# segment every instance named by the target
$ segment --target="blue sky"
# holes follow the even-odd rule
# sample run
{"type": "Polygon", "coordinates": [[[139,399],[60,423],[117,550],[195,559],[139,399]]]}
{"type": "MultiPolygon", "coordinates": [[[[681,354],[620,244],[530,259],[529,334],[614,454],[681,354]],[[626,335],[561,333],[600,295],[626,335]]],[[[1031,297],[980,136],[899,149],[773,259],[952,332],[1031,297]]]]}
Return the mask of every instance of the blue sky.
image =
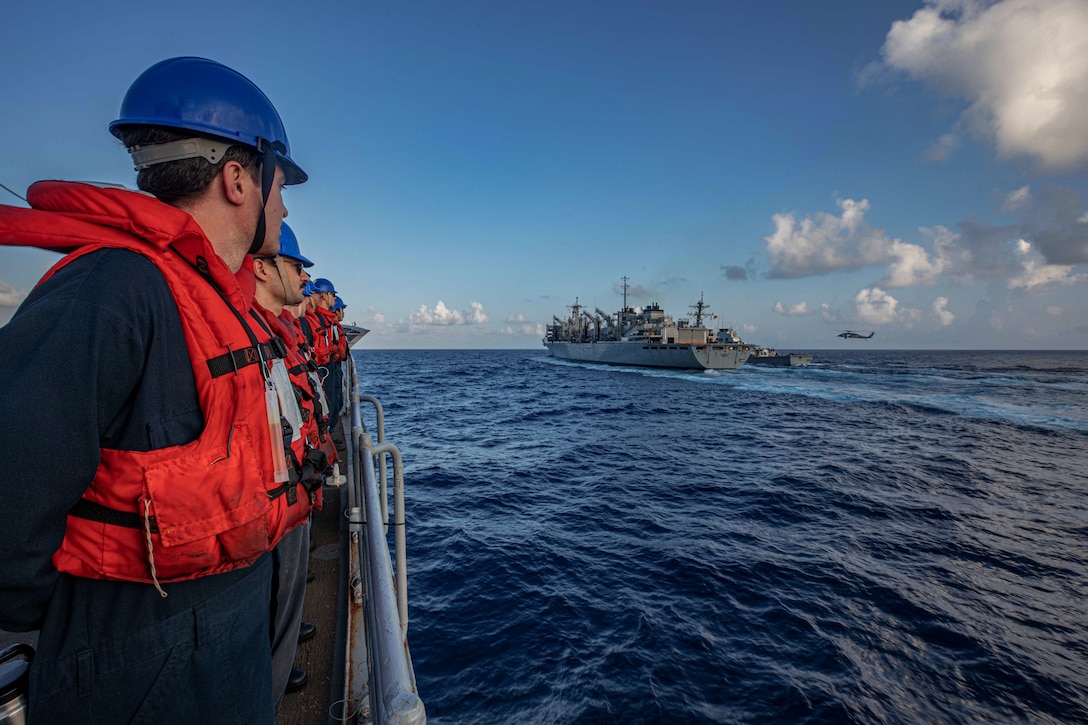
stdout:
{"type": "MultiPolygon", "coordinates": [[[[576,300],[610,311],[620,306],[619,280],[629,277],[635,306],[655,301],[678,317],[702,294],[722,324],[735,326],[749,342],[800,350],[862,345],[889,348],[1088,348],[1088,0],[761,2],[443,2],[189,3],[117,2],[108,4],[6,0],[0,6],[0,182],[20,193],[44,177],[134,184],[129,158],[107,130],[130,83],[150,64],[178,54],[211,57],[246,74],[269,95],[285,122],[295,158],[312,178],[283,195],[302,248],[348,303],[347,319],[372,329],[361,348],[539,348],[543,326],[576,300]],[[876,338],[862,343],[835,338],[841,329],[876,330],[876,338]]],[[[0,247],[0,324],[57,257],[42,251],[0,247]]],[[[23,204],[0,189],[0,203],[23,204]]]]}

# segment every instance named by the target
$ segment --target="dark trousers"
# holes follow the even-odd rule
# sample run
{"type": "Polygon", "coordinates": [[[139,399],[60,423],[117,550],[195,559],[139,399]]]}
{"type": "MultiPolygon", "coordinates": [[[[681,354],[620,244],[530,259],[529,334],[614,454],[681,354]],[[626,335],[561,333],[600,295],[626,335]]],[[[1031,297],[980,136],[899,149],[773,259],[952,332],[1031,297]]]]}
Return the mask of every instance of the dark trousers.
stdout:
{"type": "Polygon", "coordinates": [[[299,632],[303,615],[309,559],[310,523],[310,519],[299,525],[284,535],[274,551],[275,581],[272,620],[272,669],[275,710],[279,710],[297,653],[299,632]]]}
{"type": "Polygon", "coordinates": [[[344,398],[342,389],[343,383],[343,362],[330,362],[326,367],[327,373],[324,379],[324,386],[326,397],[329,403],[330,411],[330,427],[334,427],[344,405],[344,398]]]}
{"type": "Polygon", "coordinates": [[[84,722],[89,723],[256,723],[268,725],[274,722],[269,627],[269,604],[271,593],[271,556],[266,555],[247,570],[163,586],[169,596],[178,595],[174,603],[161,599],[152,585],[117,582],[92,582],[63,577],[40,634],[38,649],[30,671],[29,721],[36,723],[84,722]],[[164,610],[169,616],[157,618],[164,610]]]}

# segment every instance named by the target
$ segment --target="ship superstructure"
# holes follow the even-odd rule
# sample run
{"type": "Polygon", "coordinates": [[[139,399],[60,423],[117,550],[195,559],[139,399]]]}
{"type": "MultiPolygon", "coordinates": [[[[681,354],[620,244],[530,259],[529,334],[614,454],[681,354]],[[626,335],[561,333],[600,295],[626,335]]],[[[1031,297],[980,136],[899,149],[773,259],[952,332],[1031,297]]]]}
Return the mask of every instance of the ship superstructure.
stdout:
{"type": "Polygon", "coordinates": [[[553,357],[566,360],[617,365],[694,369],[735,369],[741,366],[750,354],[745,345],[734,342],[735,334],[724,338],[703,323],[711,311],[701,296],[698,302],[692,306],[691,320],[673,320],[656,302],[635,310],[627,301],[628,287],[626,276],[623,280],[624,304],[618,312],[610,315],[597,308],[592,312],[577,300],[565,320],[553,316],[553,323],[547,326],[544,343],[553,357]]]}

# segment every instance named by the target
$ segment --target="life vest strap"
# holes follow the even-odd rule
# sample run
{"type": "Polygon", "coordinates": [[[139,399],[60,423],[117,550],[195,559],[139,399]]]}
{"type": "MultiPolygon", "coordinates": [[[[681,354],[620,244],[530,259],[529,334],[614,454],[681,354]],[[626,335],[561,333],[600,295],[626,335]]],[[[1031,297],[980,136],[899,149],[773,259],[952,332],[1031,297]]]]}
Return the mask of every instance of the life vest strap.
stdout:
{"type": "Polygon", "coordinates": [[[269,360],[283,357],[281,350],[282,346],[276,346],[273,341],[265,342],[237,350],[233,350],[206,361],[213,378],[232,373],[237,373],[240,369],[250,365],[260,363],[262,359],[269,360]]]}
{"type": "Polygon", "coordinates": [[[289,505],[294,505],[297,501],[297,493],[296,488],[299,484],[299,474],[296,466],[292,465],[289,469],[289,479],[274,489],[267,492],[269,499],[274,500],[280,496],[287,494],[287,498],[289,505]]]}
{"type": "MultiPolygon", "coordinates": [[[[101,523],[138,529],[144,529],[145,522],[142,516],[135,511],[131,512],[120,511],[90,500],[81,498],[69,513],[69,515],[101,523]]],[[[154,516],[150,516],[147,522],[151,533],[160,533],[154,516]]]]}
{"type": "MultiPolygon", "coordinates": [[[[96,522],[136,529],[144,529],[146,523],[151,533],[158,534],[159,530],[154,516],[149,516],[146,522],[142,515],[134,511],[121,511],[87,499],[81,498],[69,512],[69,515],[96,522]]],[[[293,489],[300,483],[296,467],[292,467],[290,480],[285,482],[276,488],[268,492],[269,499],[273,500],[286,493],[289,498],[293,498],[293,489]]]]}

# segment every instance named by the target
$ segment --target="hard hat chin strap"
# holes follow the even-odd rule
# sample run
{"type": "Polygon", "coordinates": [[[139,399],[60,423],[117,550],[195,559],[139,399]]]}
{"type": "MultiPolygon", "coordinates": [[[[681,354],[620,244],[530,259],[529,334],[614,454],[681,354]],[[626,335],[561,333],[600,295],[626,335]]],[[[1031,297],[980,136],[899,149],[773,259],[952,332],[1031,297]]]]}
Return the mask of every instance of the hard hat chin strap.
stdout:
{"type": "Polygon", "coordinates": [[[282,266],[278,261],[283,258],[277,255],[275,266],[280,280],[283,293],[284,306],[288,305],[288,298],[289,300],[288,290],[284,276],[282,266]]]}
{"type": "Polygon", "coordinates": [[[260,137],[257,141],[257,149],[261,156],[260,164],[261,170],[262,204],[253,241],[249,250],[248,254],[256,254],[264,244],[266,231],[265,208],[274,182],[276,167],[276,160],[274,144],[260,137]]]}

